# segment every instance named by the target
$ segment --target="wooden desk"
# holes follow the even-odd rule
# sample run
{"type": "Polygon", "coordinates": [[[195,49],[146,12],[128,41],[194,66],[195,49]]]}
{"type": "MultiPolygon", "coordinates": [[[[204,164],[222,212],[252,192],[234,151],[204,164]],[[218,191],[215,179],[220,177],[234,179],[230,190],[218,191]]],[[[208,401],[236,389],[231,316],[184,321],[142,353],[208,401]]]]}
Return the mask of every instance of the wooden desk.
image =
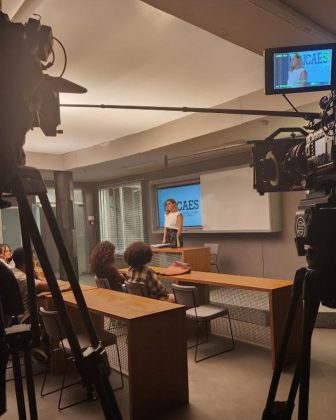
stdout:
{"type": "MultiPolygon", "coordinates": [[[[185,307],[180,305],[109,290],[96,288],[82,291],[90,312],[100,317],[109,316],[126,322],[128,327],[128,351],[129,383],[130,419],[156,419],[166,410],[179,404],[188,402],[188,382],[185,307]]],[[[71,308],[76,308],[75,300],[72,291],[63,292],[63,297],[67,305],[71,308]]]]}
{"type": "Polygon", "coordinates": [[[180,248],[152,248],[153,254],[153,264],[162,266],[166,265],[167,267],[172,261],[180,260],[187,263],[191,266],[192,270],[207,271],[211,271],[210,258],[210,248],[202,247],[182,247],[180,248]],[[165,260],[167,262],[165,265],[165,260]]]}
{"type": "MultiPolygon", "coordinates": [[[[37,294],[38,301],[38,305],[48,310],[55,310],[55,307],[52,301],[52,296],[50,291],[44,291],[37,294]]],[[[71,289],[70,283],[68,282],[62,281],[60,282],[62,283],[58,282],[60,290],[62,292],[62,296],[63,294],[71,289]]],[[[91,290],[91,289],[95,289],[98,287],[89,285],[81,284],[80,286],[82,291],[91,290]]]]}
{"type": "MultiPolygon", "coordinates": [[[[167,276],[160,275],[160,278],[180,283],[192,284],[197,285],[200,292],[200,296],[204,303],[208,300],[209,292],[209,286],[214,286],[250,290],[267,293],[269,302],[270,324],[272,363],[273,369],[274,367],[276,358],[279,351],[287,312],[290,303],[292,282],[291,280],[282,280],[244,276],[207,272],[193,271],[190,273],[181,275],[167,276]]],[[[299,354],[300,348],[302,317],[302,303],[300,303],[297,312],[295,322],[293,326],[286,356],[286,363],[296,361],[299,354]]],[[[160,267],[150,267],[155,271],[160,271],[160,267]]]]}

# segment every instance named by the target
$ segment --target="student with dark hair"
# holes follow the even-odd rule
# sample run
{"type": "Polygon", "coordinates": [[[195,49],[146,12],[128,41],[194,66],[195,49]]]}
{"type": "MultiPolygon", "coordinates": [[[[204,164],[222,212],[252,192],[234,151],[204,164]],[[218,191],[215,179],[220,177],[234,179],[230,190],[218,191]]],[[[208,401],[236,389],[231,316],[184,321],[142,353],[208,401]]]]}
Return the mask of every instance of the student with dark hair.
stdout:
{"type": "Polygon", "coordinates": [[[154,299],[167,300],[174,303],[174,298],[173,294],[169,294],[158,278],[155,272],[146,265],[151,261],[153,255],[150,246],[140,241],[131,243],[124,253],[124,258],[129,266],[127,274],[127,280],[135,283],[140,282],[144,283],[150,297],[154,299]]]}
{"type": "Polygon", "coordinates": [[[96,277],[101,278],[107,278],[107,279],[112,290],[123,291],[122,286],[124,279],[123,275],[116,269],[114,265],[115,257],[115,246],[111,242],[107,241],[102,241],[96,245],[91,253],[90,258],[90,270],[96,277]]]}
{"type": "MultiPolygon", "coordinates": [[[[20,291],[22,301],[24,309],[24,313],[23,318],[29,314],[28,295],[28,291],[26,271],[25,257],[23,248],[19,247],[14,250],[12,256],[15,266],[12,271],[18,283],[20,291]]],[[[35,287],[37,292],[48,291],[49,289],[47,281],[43,280],[35,279],[35,287]]]]}

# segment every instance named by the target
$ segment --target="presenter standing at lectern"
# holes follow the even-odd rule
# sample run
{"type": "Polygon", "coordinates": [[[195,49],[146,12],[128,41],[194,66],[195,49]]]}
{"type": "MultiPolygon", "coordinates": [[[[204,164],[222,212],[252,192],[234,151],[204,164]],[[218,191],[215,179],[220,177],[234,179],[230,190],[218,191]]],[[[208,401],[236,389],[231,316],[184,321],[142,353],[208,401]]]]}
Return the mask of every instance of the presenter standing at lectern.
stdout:
{"type": "Polygon", "coordinates": [[[175,199],[167,199],[165,202],[165,216],[164,233],[162,243],[167,243],[171,244],[171,247],[183,247],[183,242],[181,234],[183,226],[183,215],[178,211],[177,204],[175,199]]]}
{"type": "Polygon", "coordinates": [[[290,55],[290,67],[288,72],[288,76],[287,85],[290,87],[300,87],[305,86],[307,85],[307,81],[308,75],[306,70],[304,69],[301,55],[297,53],[290,55]]]}

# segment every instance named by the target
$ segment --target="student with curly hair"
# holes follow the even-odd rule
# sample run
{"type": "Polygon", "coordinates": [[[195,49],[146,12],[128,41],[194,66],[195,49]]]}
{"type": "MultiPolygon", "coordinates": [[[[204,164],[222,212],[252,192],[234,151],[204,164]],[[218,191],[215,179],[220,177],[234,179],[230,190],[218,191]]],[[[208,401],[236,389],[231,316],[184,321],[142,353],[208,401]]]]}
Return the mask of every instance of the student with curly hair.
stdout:
{"type": "Polygon", "coordinates": [[[167,292],[165,288],[158,278],[156,273],[146,265],[151,261],[153,253],[151,247],[141,241],[137,241],[128,246],[124,253],[124,258],[129,266],[127,274],[127,280],[134,283],[141,282],[144,284],[147,289],[149,297],[155,299],[166,300],[171,302],[175,302],[173,294],[167,292]]]}
{"type": "Polygon", "coordinates": [[[107,278],[109,283],[112,290],[123,291],[122,286],[124,279],[123,275],[116,269],[114,265],[115,257],[115,247],[110,241],[104,241],[97,244],[91,253],[90,258],[90,270],[96,277],[101,278],[107,278]]]}

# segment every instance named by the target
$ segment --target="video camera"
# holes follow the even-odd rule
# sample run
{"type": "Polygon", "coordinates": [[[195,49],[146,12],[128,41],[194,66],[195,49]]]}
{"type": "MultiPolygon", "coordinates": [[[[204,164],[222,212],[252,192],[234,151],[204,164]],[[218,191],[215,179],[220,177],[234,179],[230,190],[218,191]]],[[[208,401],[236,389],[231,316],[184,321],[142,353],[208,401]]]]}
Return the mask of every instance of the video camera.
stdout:
{"type": "Polygon", "coordinates": [[[309,127],[310,133],[301,128],[280,128],[262,142],[257,141],[253,142],[252,154],[253,158],[254,174],[254,187],[261,194],[267,192],[318,189],[327,189],[336,186],[336,149],[335,126],[335,98],[333,93],[322,98],[322,105],[326,104],[329,109],[321,120],[309,127]],[[291,133],[289,137],[281,138],[275,138],[284,133],[291,133]]]}
{"type": "Polygon", "coordinates": [[[54,38],[51,27],[45,25],[41,25],[40,20],[32,18],[25,24],[11,22],[7,15],[0,11],[0,36],[1,40],[0,49],[1,60],[0,77],[0,147],[2,152],[0,158],[0,193],[5,190],[18,166],[25,163],[23,148],[26,132],[35,127],[40,127],[46,136],[55,136],[62,131],[57,128],[60,123],[60,113],[59,92],[78,93],[85,93],[86,89],[61,77],[64,73],[65,67],[60,77],[53,77],[43,73],[54,64],[55,56],[53,49],[54,38]],[[53,58],[48,62],[49,57],[53,58]]]}
{"type": "Polygon", "coordinates": [[[322,44],[318,45],[269,49],[265,51],[265,94],[271,94],[331,90],[330,94],[321,98],[320,105],[321,112],[318,120],[311,119],[308,125],[303,128],[281,128],[277,130],[263,141],[252,141],[252,165],[254,169],[254,187],[259,193],[316,189],[327,191],[336,186],[336,118],[335,114],[336,104],[335,88],[336,84],[336,44],[322,44]]]}

